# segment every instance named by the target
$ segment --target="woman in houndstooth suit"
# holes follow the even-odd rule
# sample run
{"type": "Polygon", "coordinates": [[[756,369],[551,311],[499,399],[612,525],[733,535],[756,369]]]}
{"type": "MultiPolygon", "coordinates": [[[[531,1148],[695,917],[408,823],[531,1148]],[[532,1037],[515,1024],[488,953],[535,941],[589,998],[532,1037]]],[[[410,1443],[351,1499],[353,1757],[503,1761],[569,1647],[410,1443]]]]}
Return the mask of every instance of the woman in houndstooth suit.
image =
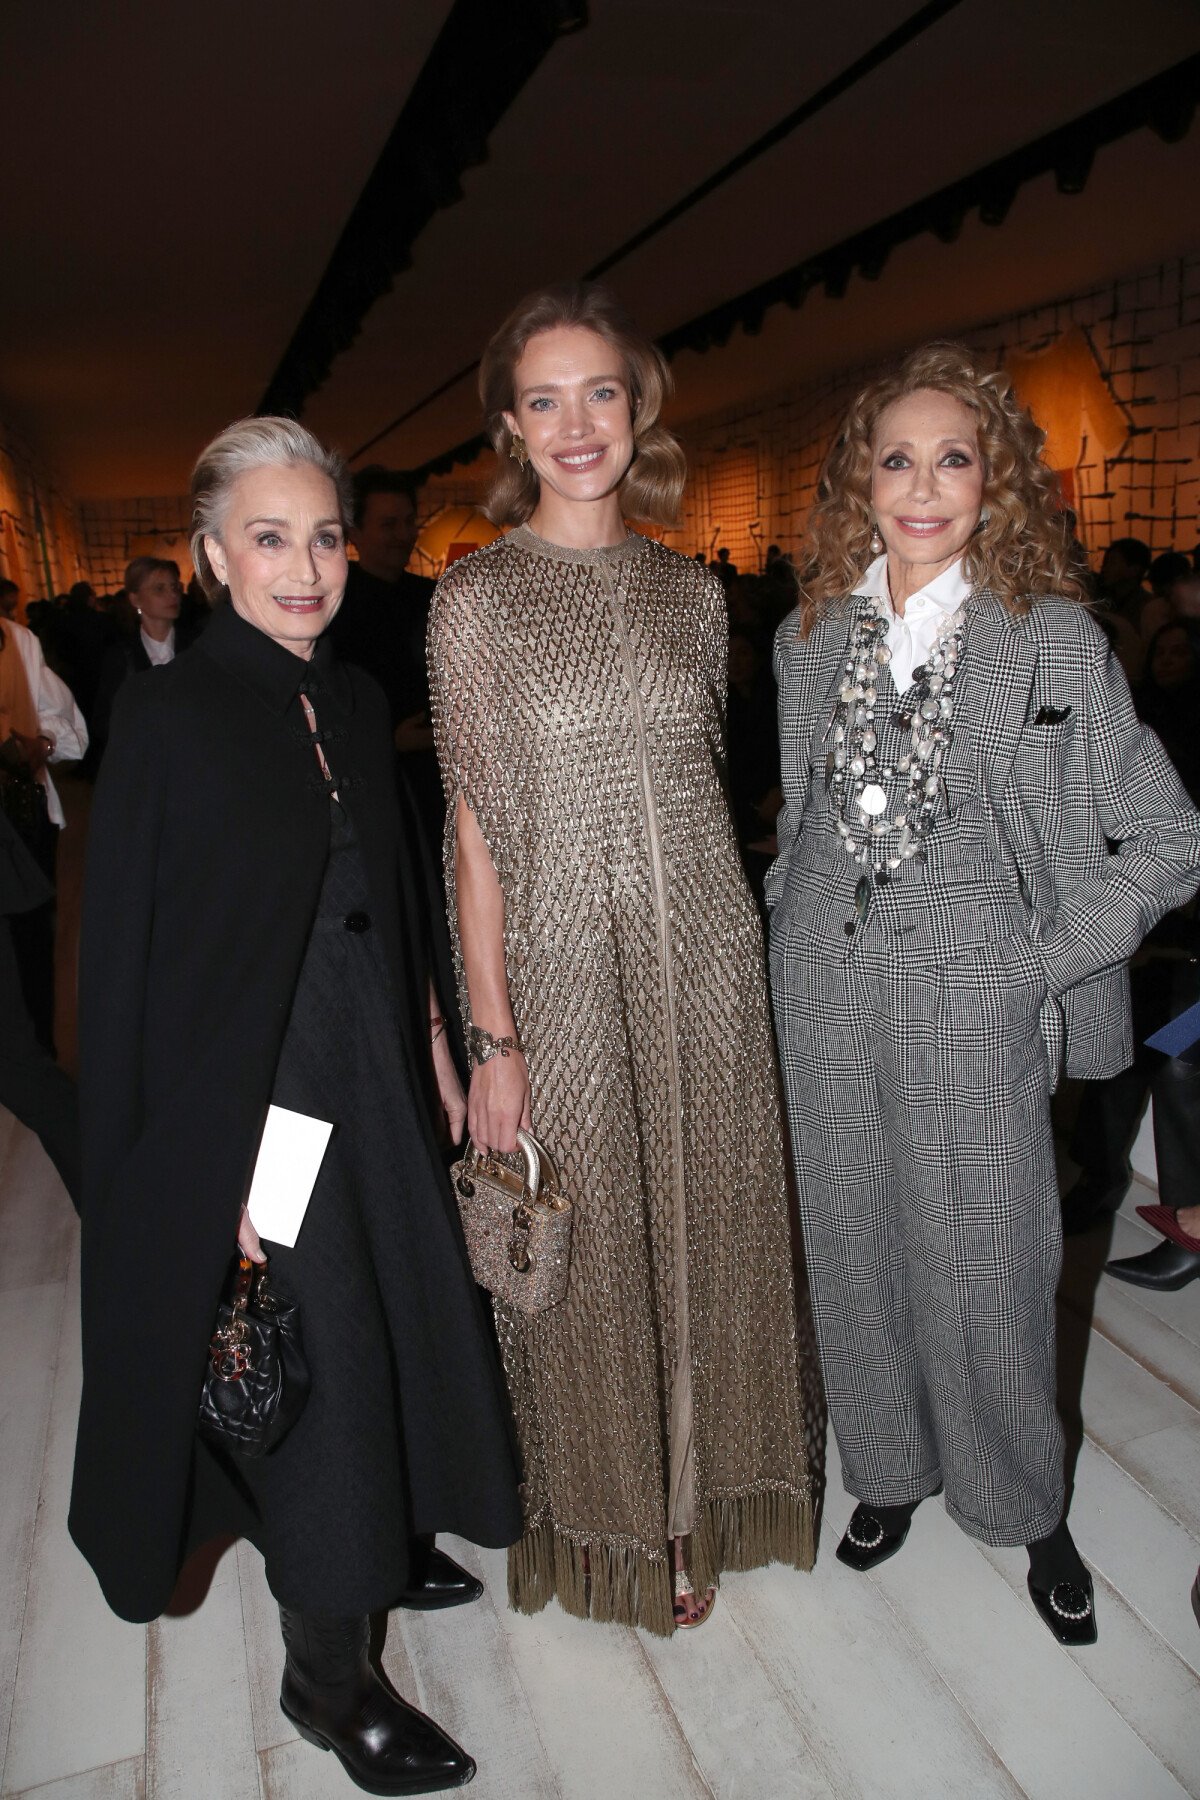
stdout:
{"type": "Polygon", "coordinates": [[[799,609],[783,622],[776,641],[784,795],[779,855],[768,880],[772,987],[821,1359],[847,1490],[859,1500],[837,1556],[862,1570],[900,1549],[917,1503],[942,1488],[951,1517],[985,1544],[1029,1546],[1031,1598],[1061,1642],[1095,1641],[1092,1584],[1066,1528],[1062,1434],[1055,1406],[1055,1299],[1062,1239],[1049,1104],[1059,1073],[1093,1078],[1119,1071],[1132,1057],[1126,962],[1146,931],[1200,883],[1200,821],[1157,737],[1138,723],[1125,682],[1071,569],[1041,435],[1000,374],[982,370],[962,348],[931,344],[858,395],[825,462],[799,609]]]}

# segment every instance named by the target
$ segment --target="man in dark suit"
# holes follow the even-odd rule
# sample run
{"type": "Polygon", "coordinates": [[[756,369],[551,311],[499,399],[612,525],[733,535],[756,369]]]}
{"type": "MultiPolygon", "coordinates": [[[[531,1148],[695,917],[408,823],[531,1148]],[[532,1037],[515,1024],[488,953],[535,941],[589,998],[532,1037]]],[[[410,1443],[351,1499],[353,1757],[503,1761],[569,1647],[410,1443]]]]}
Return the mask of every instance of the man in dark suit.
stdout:
{"type": "Polygon", "coordinates": [[[73,1202],[78,1208],[80,1155],[78,1111],[74,1084],[40,1044],[24,1000],[10,929],[9,915],[26,913],[42,905],[53,896],[51,886],[4,813],[0,811],[0,1102],[39,1136],[73,1202]]]}
{"type": "Polygon", "coordinates": [[[349,535],[359,557],[351,564],[343,603],[330,630],[339,656],[366,669],[384,690],[390,706],[395,743],[401,771],[410,788],[426,835],[435,851],[441,840],[444,804],[429,718],[429,692],[424,640],[435,583],[406,569],[418,534],[413,485],[404,473],[372,464],[354,478],[355,523],[349,535]]]}

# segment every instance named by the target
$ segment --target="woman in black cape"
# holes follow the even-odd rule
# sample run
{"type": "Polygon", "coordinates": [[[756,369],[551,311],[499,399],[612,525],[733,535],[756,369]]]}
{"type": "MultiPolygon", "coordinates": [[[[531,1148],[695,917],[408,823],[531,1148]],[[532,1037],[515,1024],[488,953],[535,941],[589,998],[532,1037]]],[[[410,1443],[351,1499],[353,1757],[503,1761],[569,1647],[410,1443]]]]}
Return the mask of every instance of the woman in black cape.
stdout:
{"type": "Polygon", "coordinates": [[[84,1143],[83,1264],[84,1383],[70,1526],[115,1612],[138,1621],[162,1612],[188,1551],[220,1532],[241,1532],[262,1548],[288,1651],[280,1704],[304,1737],[336,1751],[351,1777],[375,1793],[424,1792],[469,1781],[475,1766],[438,1728],[395,1698],[367,1663],[368,1614],[401,1603],[430,1607],[475,1597],[479,1586],[436,1552],[413,1562],[412,1539],[444,1529],[498,1547],[521,1531],[511,1428],[492,1341],[473,1282],[432,1119],[442,1110],[457,1137],[466,1110],[438,995],[452,993],[419,859],[397,801],[387,702],[368,675],[335,659],[324,632],[340,603],[346,578],[344,466],[291,420],[255,419],[230,427],[201,455],[193,479],[193,560],[210,593],[228,592],[201,641],[167,667],[122,688],[91,819],[81,954],[80,1045],[84,1143]],[[226,1455],[196,1435],[196,1418],[210,1335],[236,1243],[257,1261],[264,1253],[243,1206],[270,1102],[335,1124],[294,1250],[266,1243],[275,1284],[299,1304],[314,1387],[304,1412],[282,1443],[262,1460],[226,1455]]]}

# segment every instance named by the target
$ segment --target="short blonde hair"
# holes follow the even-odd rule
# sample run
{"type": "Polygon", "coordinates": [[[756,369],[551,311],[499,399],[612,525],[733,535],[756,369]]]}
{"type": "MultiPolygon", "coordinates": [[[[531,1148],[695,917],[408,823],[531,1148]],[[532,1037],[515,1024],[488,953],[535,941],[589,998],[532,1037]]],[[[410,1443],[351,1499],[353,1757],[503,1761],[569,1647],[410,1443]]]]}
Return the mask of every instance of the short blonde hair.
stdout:
{"type": "Polygon", "coordinates": [[[1015,615],[1028,610],[1038,597],[1054,594],[1082,602],[1087,598],[1073,563],[1072,534],[1063,514],[1054,476],[1041,457],[1045,436],[1016,398],[1006,373],[984,367],[963,345],[935,341],[910,353],[898,366],[869,383],[854,400],[825,459],[809,524],[807,549],[800,575],[802,633],[846,600],[871,560],[873,436],[883,412],[898,399],[926,390],[947,394],[965,405],[974,417],[984,476],[983,507],[987,515],[963,553],[966,574],[975,586],[987,588],[1015,615]]]}
{"type": "Polygon", "coordinates": [[[515,411],[514,371],[529,341],[543,332],[562,327],[583,328],[603,338],[620,358],[626,374],[633,417],[634,453],[618,494],[625,516],[665,526],[677,521],[686,474],[686,460],[679,442],[657,420],[673,385],[669,367],[657,346],[637,329],[611,293],[598,283],[570,282],[535,291],[524,298],[492,336],[481,359],[479,389],[489,435],[499,463],[484,509],[495,525],[521,524],[530,517],[538,501],[539,481],[530,463],[522,467],[510,455],[513,439],[503,414],[515,411]]]}
{"type": "Polygon", "coordinates": [[[326,450],[308,430],[295,421],[283,417],[267,416],[236,421],[211,441],[198,458],[191,479],[192,510],[190,551],[197,576],[208,598],[215,599],[225,590],[210,563],[203,540],[209,536],[220,539],[232,487],[242,475],[258,468],[308,462],[333,482],[344,530],[352,518],[351,482],[345,460],[336,452],[326,450]]]}

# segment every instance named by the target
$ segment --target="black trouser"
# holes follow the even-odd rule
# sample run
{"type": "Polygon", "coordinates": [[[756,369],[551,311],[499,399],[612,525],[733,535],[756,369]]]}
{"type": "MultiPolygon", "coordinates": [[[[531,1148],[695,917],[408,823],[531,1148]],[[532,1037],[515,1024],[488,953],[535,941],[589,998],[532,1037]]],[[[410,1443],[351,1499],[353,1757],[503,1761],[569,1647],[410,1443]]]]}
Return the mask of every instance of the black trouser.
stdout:
{"type": "Polygon", "coordinates": [[[1131,971],[1135,1057],[1130,1067],[1114,1077],[1086,1084],[1070,1147],[1072,1156],[1087,1177],[1103,1190],[1120,1188],[1128,1179],[1128,1158],[1138,1119],[1148,1091],[1152,1099],[1154,1140],[1161,1202],[1174,1209],[1194,1204],[1200,1199],[1200,1063],[1195,1050],[1175,1059],[1145,1046],[1145,1039],[1200,998],[1200,962],[1191,959],[1154,957],[1131,971]]]}
{"type": "Polygon", "coordinates": [[[75,1086],[40,1043],[25,1002],[7,918],[0,918],[0,1102],[39,1136],[77,1209],[79,1203],[80,1159],[78,1110],[75,1086]]]}

